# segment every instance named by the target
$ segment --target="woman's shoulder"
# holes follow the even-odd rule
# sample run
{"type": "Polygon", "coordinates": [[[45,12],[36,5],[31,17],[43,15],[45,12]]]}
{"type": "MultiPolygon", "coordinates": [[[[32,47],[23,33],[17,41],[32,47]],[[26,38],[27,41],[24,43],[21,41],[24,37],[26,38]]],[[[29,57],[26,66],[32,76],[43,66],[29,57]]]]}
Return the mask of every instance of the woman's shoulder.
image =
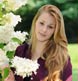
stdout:
{"type": "Polygon", "coordinates": [[[29,44],[28,43],[24,43],[20,45],[19,45],[16,50],[20,50],[23,49],[28,48],[29,44]]]}
{"type": "Polygon", "coordinates": [[[21,56],[21,58],[23,54],[24,56],[24,53],[28,50],[29,44],[27,43],[23,43],[23,44],[17,47],[15,52],[15,56],[21,56]]]}

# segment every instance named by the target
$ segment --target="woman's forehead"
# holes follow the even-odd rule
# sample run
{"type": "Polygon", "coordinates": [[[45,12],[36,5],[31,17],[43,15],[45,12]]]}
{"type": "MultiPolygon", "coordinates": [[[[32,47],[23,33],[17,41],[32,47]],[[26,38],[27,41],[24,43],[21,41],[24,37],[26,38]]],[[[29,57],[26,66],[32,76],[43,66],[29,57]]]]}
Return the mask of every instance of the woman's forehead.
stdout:
{"type": "Polygon", "coordinates": [[[56,24],[55,23],[55,19],[54,16],[51,15],[47,12],[43,12],[38,18],[37,20],[40,21],[44,22],[48,22],[52,25],[56,24]]]}

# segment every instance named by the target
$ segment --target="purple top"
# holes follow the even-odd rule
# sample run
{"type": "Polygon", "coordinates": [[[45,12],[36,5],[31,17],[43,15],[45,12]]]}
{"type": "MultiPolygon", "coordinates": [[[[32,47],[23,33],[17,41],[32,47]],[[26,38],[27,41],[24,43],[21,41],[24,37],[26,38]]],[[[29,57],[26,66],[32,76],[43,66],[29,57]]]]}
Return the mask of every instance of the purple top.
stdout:
{"type": "MultiPolygon", "coordinates": [[[[15,77],[16,81],[40,81],[46,77],[48,73],[47,69],[45,67],[45,60],[44,60],[41,58],[39,58],[38,60],[39,66],[40,64],[38,71],[37,69],[37,74],[35,75],[34,73],[31,77],[27,77],[23,79],[22,77],[15,75],[15,77]]],[[[17,48],[15,54],[17,56],[24,58],[24,57],[27,58],[31,59],[31,55],[30,57],[31,54],[30,53],[32,52],[28,51],[28,46],[30,46],[26,43],[18,47],[17,48]]],[[[68,63],[64,69],[63,73],[62,74],[61,78],[63,81],[67,81],[66,80],[70,75],[72,75],[72,66],[70,60],[69,58],[68,63]]],[[[20,65],[21,65],[21,64],[20,63],[20,65]]]]}

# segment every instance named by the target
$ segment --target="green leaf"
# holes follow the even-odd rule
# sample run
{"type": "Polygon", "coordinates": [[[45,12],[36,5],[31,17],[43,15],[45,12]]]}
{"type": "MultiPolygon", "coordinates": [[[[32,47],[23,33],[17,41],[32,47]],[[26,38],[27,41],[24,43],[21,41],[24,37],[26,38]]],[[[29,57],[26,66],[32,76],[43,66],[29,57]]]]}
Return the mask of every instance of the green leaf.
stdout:
{"type": "MultiPolygon", "coordinates": [[[[0,72],[0,79],[3,79],[2,78],[2,74],[0,72]]],[[[0,80],[0,81],[1,81],[2,80],[0,80]]]]}
{"type": "Polygon", "coordinates": [[[10,59],[12,59],[14,57],[15,51],[7,51],[6,56],[10,59]]]}
{"type": "Polygon", "coordinates": [[[1,2],[0,5],[0,17],[1,19],[3,15],[2,8],[3,4],[1,2]]]}
{"type": "Polygon", "coordinates": [[[2,81],[2,70],[0,70],[0,81],[2,81]]]}
{"type": "Polygon", "coordinates": [[[4,80],[7,76],[8,78],[9,72],[9,68],[4,68],[4,72],[3,74],[4,80]]]}
{"type": "Polygon", "coordinates": [[[0,48],[3,49],[5,45],[2,43],[0,43],[0,48]]]}
{"type": "Polygon", "coordinates": [[[17,38],[16,39],[15,37],[11,39],[15,42],[19,42],[17,43],[22,44],[22,41],[17,38]]]}

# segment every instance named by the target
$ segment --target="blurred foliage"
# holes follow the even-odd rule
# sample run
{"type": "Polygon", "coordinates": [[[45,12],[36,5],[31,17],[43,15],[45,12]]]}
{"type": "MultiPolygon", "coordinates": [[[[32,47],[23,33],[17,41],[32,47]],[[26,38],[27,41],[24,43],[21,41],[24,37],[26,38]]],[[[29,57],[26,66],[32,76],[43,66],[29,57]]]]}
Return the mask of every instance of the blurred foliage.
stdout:
{"type": "Polygon", "coordinates": [[[19,14],[20,14],[22,18],[22,22],[18,24],[15,30],[28,31],[29,33],[30,30],[33,18],[37,11],[42,5],[47,4],[51,4],[55,5],[61,10],[64,17],[65,24],[66,34],[69,42],[78,42],[77,38],[78,34],[78,26],[77,28],[78,24],[77,22],[78,20],[78,0],[28,0],[28,4],[27,4],[21,8],[16,12],[14,13],[19,14]]]}

